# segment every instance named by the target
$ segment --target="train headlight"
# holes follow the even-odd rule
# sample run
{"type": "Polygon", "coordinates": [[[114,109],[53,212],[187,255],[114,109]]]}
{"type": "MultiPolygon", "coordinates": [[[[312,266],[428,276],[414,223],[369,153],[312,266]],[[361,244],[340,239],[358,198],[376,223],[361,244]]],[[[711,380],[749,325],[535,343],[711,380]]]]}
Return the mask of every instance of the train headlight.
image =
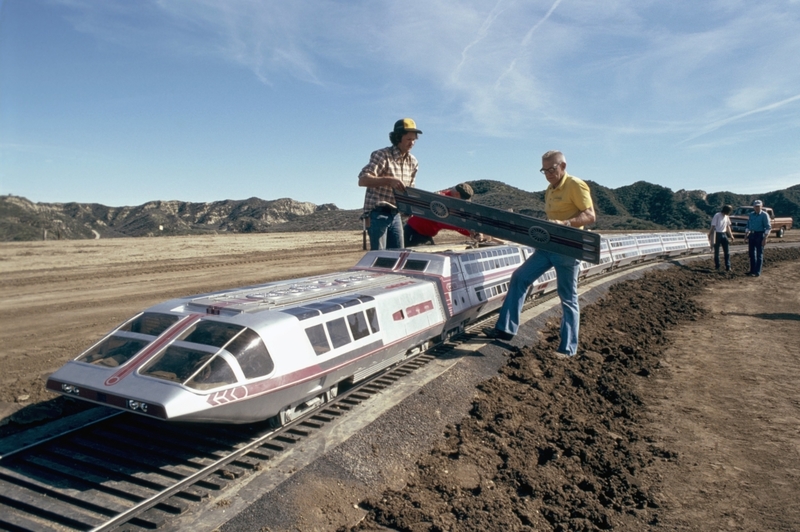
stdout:
{"type": "Polygon", "coordinates": [[[62,383],[61,387],[62,391],[68,394],[79,395],[80,393],[80,388],[76,386],[64,383],[62,383]]]}
{"type": "Polygon", "coordinates": [[[146,414],[148,406],[146,403],[134,400],[128,400],[127,404],[130,409],[136,411],[140,411],[146,414]]]}

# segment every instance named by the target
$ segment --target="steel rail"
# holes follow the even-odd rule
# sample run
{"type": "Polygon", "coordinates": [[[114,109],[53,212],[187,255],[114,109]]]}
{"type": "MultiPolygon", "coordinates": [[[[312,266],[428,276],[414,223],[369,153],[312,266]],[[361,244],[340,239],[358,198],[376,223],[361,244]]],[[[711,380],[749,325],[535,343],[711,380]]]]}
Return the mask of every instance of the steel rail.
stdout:
{"type": "MultiPolygon", "coordinates": [[[[99,532],[104,532],[134,521],[148,511],[219,472],[223,472],[228,465],[243,459],[249,454],[264,455],[257,449],[266,448],[268,452],[289,452],[283,443],[296,443],[333,422],[354,407],[376,395],[393,384],[407,374],[425,365],[437,357],[454,349],[466,341],[474,338],[478,329],[491,323],[498,316],[496,311],[467,326],[463,332],[372,375],[340,393],[330,401],[309,410],[296,419],[278,428],[259,434],[253,439],[230,444],[234,448],[222,457],[206,464],[200,469],[150,496],[143,499],[131,506],[92,528],[76,526],[71,528],[99,532]]],[[[26,451],[31,452],[37,447],[90,428],[121,414],[116,413],[14,450],[4,455],[3,459],[26,451]]],[[[624,267],[609,270],[582,280],[582,283],[596,284],[613,275],[628,273],[632,270],[647,268],[678,259],[672,259],[628,265],[624,267]]],[[[536,294],[527,301],[524,309],[528,310],[557,296],[554,290],[543,294],[536,294]]],[[[194,451],[196,461],[210,451],[202,451],[202,445],[197,445],[194,451]]],[[[166,470],[171,467],[178,467],[179,460],[172,464],[165,463],[160,466],[166,470]]],[[[267,461],[273,457],[267,454],[266,458],[250,457],[259,463],[267,461]]],[[[0,479],[4,475],[11,479],[4,467],[0,467],[0,479]]],[[[699,254],[691,254],[681,258],[691,258],[704,256],[699,254]]],[[[194,464],[191,458],[182,458],[185,462],[194,464]]],[[[106,445],[113,447],[115,441],[110,441],[106,445]]],[[[96,504],[90,501],[83,504],[90,506],[96,504]]],[[[157,470],[153,474],[166,474],[157,470]]],[[[136,498],[135,494],[131,494],[130,499],[136,498]]],[[[94,510],[95,516],[101,512],[94,510]]],[[[0,516],[0,527],[3,520],[0,516]]]]}
{"type": "MultiPolygon", "coordinates": [[[[305,424],[309,419],[323,411],[337,407],[341,403],[345,403],[358,393],[363,393],[363,389],[369,385],[375,386],[374,382],[409,366],[417,364],[414,370],[419,368],[420,357],[425,357],[426,351],[414,355],[401,362],[365,379],[352,388],[337,396],[331,401],[306,412],[300,417],[287,424],[261,436],[214,463],[210,464],[203,469],[144,501],[119,514],[102,525],[94,528],[89,532],[106,532],[138,516],[166,499],[216,472],[237,459],[246,455],[255,449],[285,433],[291,432],[296,426],[305,424]]],[[[391,382],[378,389],[384,389],[395,382],[391,382]]],[[[370,392],[369,396],[375,395],[379,390],[370,392]]],[[[435,358],[430,356],[426,363],[435,358]]],[[[358,399],[359,404],[366,399],[358,399]]],[[[429,350],[433,349],[439,346],[433,346],[429,350]]]]}

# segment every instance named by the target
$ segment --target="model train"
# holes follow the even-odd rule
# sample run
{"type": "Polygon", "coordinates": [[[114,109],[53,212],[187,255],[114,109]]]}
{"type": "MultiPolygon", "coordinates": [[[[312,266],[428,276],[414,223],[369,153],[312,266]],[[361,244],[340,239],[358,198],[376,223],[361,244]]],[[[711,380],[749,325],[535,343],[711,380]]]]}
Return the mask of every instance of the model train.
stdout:
{"type": "MultiPolygon", "coordinates": [[[[423,252],[418,249],[370,251],[348,271],[252,286],[162,302],[134,316],[48,378],[47,388],[65,395],[143,415],[168,420],[221,423],[246,423],[270,419],[282,425],[335,397],[340,390],[464,331],[466,326],[501,306],[512,273],[534,250],[513,244],[458,251],[423,252]]],[[[586,278],[627,264],[707,251],[709,246],[705,232],[615,235],[602,238],[600,264],[581,263],[581,277],[586,278]]],[[[551,269],[531,286],[531,297],[555,290],[555,273],[551,269]]]]}

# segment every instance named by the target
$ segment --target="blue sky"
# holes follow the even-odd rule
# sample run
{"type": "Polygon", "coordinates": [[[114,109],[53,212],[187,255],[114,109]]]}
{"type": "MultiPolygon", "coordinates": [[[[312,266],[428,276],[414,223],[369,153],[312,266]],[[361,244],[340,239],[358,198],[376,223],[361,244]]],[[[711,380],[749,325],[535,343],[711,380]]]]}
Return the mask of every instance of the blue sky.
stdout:
{"type": "Polygon", "coordinates": [[[136,205],[152,200],[211,201],[255,197],[329,203],[348,209],[361,207],[365,189],[357,187],[357,175],[373,150],[389,145],[388,134],[395,120],[411,116],[424,132],[413,151],[421,163],[416,185],[434,191],[467,180],[494,179],[534,192],[548,185],[539,172],[541,154],[550,149],[564,150],[570,173],[614,189],[642,180],[674,189],[760,193],[800,184],[800,0],[664,0],[406,1],[316,0],[0,0],[0,193],[22,196],[37,202],[95,202],[111,206],[136,205]]]}

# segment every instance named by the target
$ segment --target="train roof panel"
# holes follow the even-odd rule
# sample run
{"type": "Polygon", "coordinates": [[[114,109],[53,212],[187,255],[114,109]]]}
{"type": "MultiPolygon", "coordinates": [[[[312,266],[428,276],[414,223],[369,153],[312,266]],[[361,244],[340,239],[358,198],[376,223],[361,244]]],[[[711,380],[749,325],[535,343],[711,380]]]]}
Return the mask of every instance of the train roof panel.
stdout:
{"type": "Polygon", "coordinates": [[[452,261],[456,260],[462,263],[518,254],[523,247],[515,245],[511,246],[507,245],[465,250],[453,250],[430,252],[422,252],[408,249],[396,250],[381,250],[371,251],[365,254],[352,270],[367,270],[371,271],[384,270],[399,273],[417,274],[422,273],[437,276],[446,276],[450,274],[452,261]]]}
{"type": "MultiPolygon", "coordinates": [[[[193,297],[183,301],[183,306],[173,310],[188,312],[196,312],[224,316],[233,316],[244,313],[254,313],[271,310],[282,310],[290,307],[305,306],[323,313],[358,304],[374,296],[375,291],[383,291],[397,281],[397,276],[388,273],[359,271],[348,271],[307,278],[255,286],[193,297]]],[[[408,278],[408,284],[422,282],[408,278]]]]}
{"type": "Polygon", "coordinates": [[[434,275],[442,275],[449,272],[449,257],[447,253],[426,253],[403,249],[405,250],[377,250],[368,252],[350,271],[383,271],[397,273],[407,272],[415,274],[424,273],[434,275]]]}

